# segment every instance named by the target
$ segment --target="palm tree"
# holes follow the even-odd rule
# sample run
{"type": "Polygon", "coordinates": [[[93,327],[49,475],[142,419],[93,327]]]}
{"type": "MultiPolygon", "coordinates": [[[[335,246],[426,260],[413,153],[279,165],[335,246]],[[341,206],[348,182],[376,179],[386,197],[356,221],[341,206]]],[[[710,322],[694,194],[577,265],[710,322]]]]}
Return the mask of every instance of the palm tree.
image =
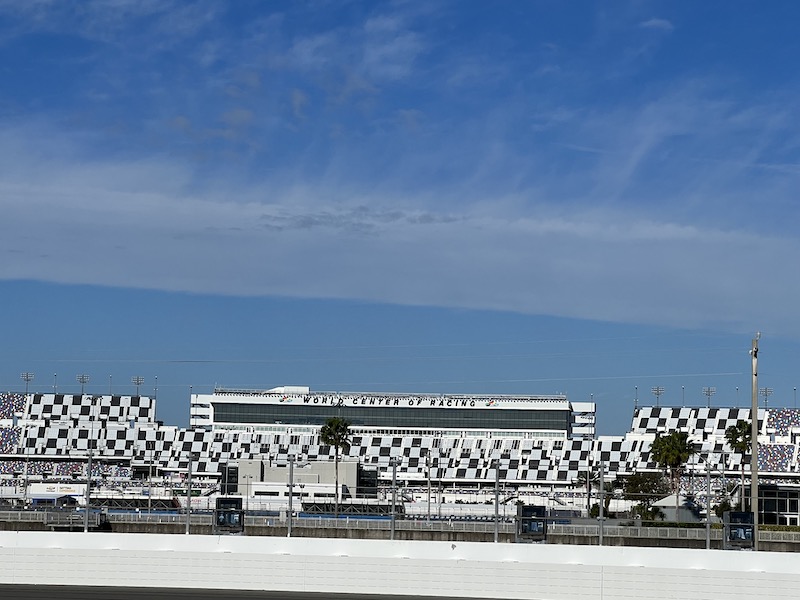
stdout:
{"type": "Polygon", "coordinates": [[[743,420],[738,420],[736,424],[728,427],[725,432],[725,437],[728,444],[733,450],[741,456],[741,481],[740,496],[741,500],[740,505],[743,511],[744,506],[745,466],[746,455],[751,449],[752,436],[751,423],[743,420]]]}
{"type": "Polygon", "coordinates": [[[349,429],[350,423],[346,420],[339,417],[332,417],[327,420],[320,430],[320,440],[323,444],[334,447],[335,451],[335,516],[338,517],[339,499],[340,492],[338,470],[339,455],[340,449],[344,454],[348,453],[350,449],[351,433],[349,429]]]}
{"type": "Polygon", "coordinates": [[[658,435],[651,445],[650,452],[651,459],[662,468],[668,469],[672,491],[676,496],[676,519],[678,518],[680,478],[683,472],[685,464],[696,451],[695,447],[688,439],[688,433],[684,432],[674,431],[666,436],[658,435]]]}

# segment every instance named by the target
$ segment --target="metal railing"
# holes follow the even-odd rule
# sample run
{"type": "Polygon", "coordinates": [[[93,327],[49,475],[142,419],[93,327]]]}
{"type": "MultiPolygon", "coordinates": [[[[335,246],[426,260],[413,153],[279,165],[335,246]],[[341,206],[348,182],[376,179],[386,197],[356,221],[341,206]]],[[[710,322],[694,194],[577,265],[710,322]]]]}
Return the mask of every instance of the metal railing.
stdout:
{"type": "MultiPolygon", "coordinates": [[[[603,528],[603,536],[608,537],[622,537],[646,539],[689,540],[705,540],[706,528],[653,527],[606,524],[603,528]]],[[[493,533],[495,526],[493,522],[485,522],[450,520],[434,521],[397,519],[394,524],[397,531],[493,533]]],[[[40,511],[22,510],[0,511],[0,522],[41,523],[48,527],[82,524],[83,511],[45,510],[40,511]]],[[[309,517],[294,517],[293,528],[353,529],[357,530],[390,531],[391,519],[376,519],[309,517]]],[[[105,516],[110,523],[181,524],[186,522],[186,514],[140,513],[110,513],[105,516]]],[[[595,524],[548,524],[548,536],[568,536],[598,538],[601,527],[595,524]]],[[[800,531],[775,531],[759,528],[759,541],[775,542],[800,543],[800,531]]],[[[245,527],[270,527],[283,528],[288,524],[284,514],[273,516],[245,516],[245,527]]],[[[209,513],[191,514],[191,526],[213,526],[213,515],[209,513]]],[[[515,534],[515,524],[511,522],[500,522],[499,529],[500,534],[511,535],[515,534]]],[[[721,540],[723,532],[719,527],[711,530],[711,540],[721,540]]]]}

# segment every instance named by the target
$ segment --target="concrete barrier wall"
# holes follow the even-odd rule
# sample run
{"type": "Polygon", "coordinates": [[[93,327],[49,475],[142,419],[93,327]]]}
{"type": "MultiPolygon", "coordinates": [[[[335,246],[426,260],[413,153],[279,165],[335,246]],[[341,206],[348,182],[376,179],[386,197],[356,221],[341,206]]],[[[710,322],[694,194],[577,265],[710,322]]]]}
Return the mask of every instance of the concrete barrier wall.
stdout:
{"type": "Polygon", "coordinates": [[[800,556],[794,554],[645,548],[504,544],[458,542],[386,541],[223,536],[92,533],[0,532],[0,583],[25,584],[132,586],[167,588],[215,588],[332,593],[374,593],[552,600],[606,600],[619,598],[717,600],[788,599],[800,597],[800,556]]]}

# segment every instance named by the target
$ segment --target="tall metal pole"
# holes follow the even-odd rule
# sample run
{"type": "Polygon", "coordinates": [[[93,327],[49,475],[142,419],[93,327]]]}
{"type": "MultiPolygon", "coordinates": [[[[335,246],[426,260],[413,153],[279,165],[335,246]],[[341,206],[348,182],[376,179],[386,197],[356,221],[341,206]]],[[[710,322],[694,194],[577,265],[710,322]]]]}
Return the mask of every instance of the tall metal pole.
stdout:
{"type": "Polygon", "coordinates": [[[601,457],[600,463],[599,486],[600,484],[599,497],[599,545],[603,547],[604,539],[603,541],[604,533],[604,464],[601,457]]]}
{"type": "Polygon", "coordinates": [[[499,543],[499,462],[494,460],[495,476],[494,499],[494,543],[499,543]]]}
{"type": "Polygon", "coordinates": [[[148,514],[152,513],[151,512],[152,504],[152,470],[154,454],[154,450],[150,450],[150,459],[148,467],[148,514]]]}
{"type": "Polygon", "coordinates": [[[92,461],[92,450],[89,446],[87,462],[87,473],[85,493],[85,501],[84,524],[84,532],[88,532],[89,528],[90,497],[92,461]]]}
{"type": "Polygon", "coordinates": [[[589,456],[591,452],[587,456],[586,486],[587,505],[587,513],[586,517],[590,519],[591,507],[591,462],[589,456]]]}
{"type": "Polygon", "coordinates": [[[185,534],[188,535],[190,534],[191,509],[191,495],[192,473],[192,459],[193,461],[192,453],[189,454],[188,469],[187,483],[186,500],[186,513],[185,534]]]}
{"type": "Polygon", "coordinates": [[[758,523],[759,519],[758,484],[758,344],[760,337],[760,332],[757,332],[755,336],[752,340],[752,347],[750,352],[752,360],[751,421],[751,499],[750,508],[754,518],[753,537],[753,549],[758,551],[758,523]]]}
{"type": "Polygon", "coordinates": [[[392,472],[392,492],[391,515],[391,522],[390,539],[393,540],[395,539],[396,501],[396,475],[397,461],[394,459],[391,460],[392,472]]]}
{"type": "Polygon", "coordinates": [[[288,514],[287,533],[287,537],[291,537],[292,531],[293,509],[293,475],[294,455],[290,454],[288,458],[289,462],[289,474],[288,491],[289,495],[288,502],[288,514]]]}
{"type": "Polygon", "coordinates": [[[706,499],[707,499],[706,506],[706,549],[711,549],[711,529],[710,525],[711,495],[711,486],[710,469],[709,456],[706,459],[706,490],[707,494],[706,499]]]}
{"type": "Polygon", "coordinates": [[[431,462],[430,453],[426,454],[427,478],[427,487],[428,485],[427,494],[427,524],[430,525],[431,515],[431,462]]]}

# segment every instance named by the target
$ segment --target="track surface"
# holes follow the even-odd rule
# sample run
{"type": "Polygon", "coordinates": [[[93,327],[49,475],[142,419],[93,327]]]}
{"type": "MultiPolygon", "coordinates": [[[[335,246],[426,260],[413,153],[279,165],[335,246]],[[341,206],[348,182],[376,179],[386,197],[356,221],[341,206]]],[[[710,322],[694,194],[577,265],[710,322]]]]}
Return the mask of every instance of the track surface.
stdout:
{"type": "Polygon", "coordinates": [[[392,594],[382,595],[310,593],[196,589],[109,587],[81,586],[58,586],[0,585],[0,598],[11,600],[165,600],[253,600],[257,599],[270,600],[468,600],[464,598],[449,597],[403,596],[392,594]]]}

